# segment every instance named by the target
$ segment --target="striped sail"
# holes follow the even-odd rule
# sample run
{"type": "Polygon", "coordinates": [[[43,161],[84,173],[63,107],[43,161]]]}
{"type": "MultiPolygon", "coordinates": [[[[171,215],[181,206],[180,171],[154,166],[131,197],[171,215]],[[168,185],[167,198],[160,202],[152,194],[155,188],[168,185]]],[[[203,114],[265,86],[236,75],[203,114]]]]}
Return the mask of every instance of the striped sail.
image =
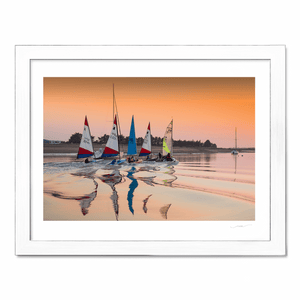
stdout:
{"type": "Polygon", "coordinates": [[[167,126],[165,134],[163,140],[163,154],[164,156],[168,154],[168,153],[172,154],[172,137],[173,123],[173,119],[168,126],[167,126]]]}
{"type": "Polygon", "coordinates": [[[149,156],[147,155],[151,154],[151,138],[150,121],[149,123],[145,137],[143,143],[139,156],[149,156]]]}
{"type": "Polygon", "coordinates": [[[117,119],[115,115],[115,118],[112,130],[108,140],[105,148],[101,156],[102,157],[111,157],[116,156],[119,154],[118,145],[118,136],[117,123],[117,119]]]}
{"type": "Polygon", "coordinates": [[[135,130],[134,122],[134,118],[132,115],[132,120],[131,125],[129,139],[128,144],[128,148],[127,155],[136,155],[137,153],[136,141],[135,130]]]}
{"type": "Polygon", "coordinates": [[[88,157],[93,155],[94,153],[90,131],[87,119],[87,117],[85,117],[84,128],[80,144],[77,156],[77,158],[83,158],[88,157]]]}

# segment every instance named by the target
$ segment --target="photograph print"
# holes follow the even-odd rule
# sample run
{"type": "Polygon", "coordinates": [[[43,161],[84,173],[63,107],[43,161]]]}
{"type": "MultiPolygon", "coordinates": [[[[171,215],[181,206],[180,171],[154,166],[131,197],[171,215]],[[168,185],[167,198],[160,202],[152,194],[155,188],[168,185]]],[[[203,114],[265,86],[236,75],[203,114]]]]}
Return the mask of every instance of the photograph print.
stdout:
{"type": "Polygon", "coordinates": [[[43,77],[44,131],[43,147],[44,151],[43,184],[43,221],[49,221],[189,221],[255,221],[255,77],[73,77],[43,77]]]}

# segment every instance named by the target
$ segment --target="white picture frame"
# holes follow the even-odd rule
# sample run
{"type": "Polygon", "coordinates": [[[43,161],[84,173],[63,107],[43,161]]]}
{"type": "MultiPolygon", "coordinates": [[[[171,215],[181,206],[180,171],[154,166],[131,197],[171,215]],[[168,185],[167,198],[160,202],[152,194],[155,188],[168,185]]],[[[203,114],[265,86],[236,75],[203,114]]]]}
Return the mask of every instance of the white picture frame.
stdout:
{"type": "MultiPolygon", "coordinates": [[[[285,46],[275,46],[16,46],[16,190],[16,255],[170,255],[174,256],[189,255],[219,256],[224,255],[238,256],[269,255],[286,255],[285,196],[285,46]],[[32,165],[35,161],[35,157],[31,154],[36,151],[36,144],[32,145],[32,123],[31,119],[32,73],[32,63],[41,60],[63,61],[82,60],[105,60],[109,61],[122,60],[168,60],[177,61],[192,60],[257,61],[263,60],[269,62],[269,68],[270,86],[268,86],[270,97],[266,100],[270,109],[270,120],[268,127],[270,134],[270,147],[265,149],[266,155],[270,158],[269,214],[269,238],[262,240],[249,239],[233,240],[215,240],[211,239],[201,240],[194,239],[190,240],[90,240],[32,240],[32,204],[33,184],[32,165]]],[[[240,230],[243,230],[243,225],[237,224],[240,230]]]]}

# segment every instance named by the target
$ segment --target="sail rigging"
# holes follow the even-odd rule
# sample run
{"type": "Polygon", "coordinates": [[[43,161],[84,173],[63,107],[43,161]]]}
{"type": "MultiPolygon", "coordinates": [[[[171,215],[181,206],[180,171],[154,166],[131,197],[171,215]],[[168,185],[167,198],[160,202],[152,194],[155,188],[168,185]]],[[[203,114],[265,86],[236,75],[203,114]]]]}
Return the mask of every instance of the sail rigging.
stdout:
{"type": "Polygon", "coordinates": [[[127,155],[136,155],[137,153],[136,140],[135,129],[134,122],[134,118],[132,115],[132,120],[131,124],[130,133],[128,144],[128,148],[127,155]]]}
{"type": "Polygon", "coordinates": [[[149,123],[145,137],[143,143],[139,156],[149,156],[147,155],[151,154],[151,138],[150,121],[149,123]]]}
{"type": "Polygon", "coordinates": [[[116,109],[117,124],[118,128],[117,126],[118,134],[118,141],[119,149],[118,147],[119,155],[119,161],[121,158],[120,144],[119,137],[122,135],[121,130],[120,122],[118,112],[117,105],[115,97],[114,87],[114,83],[113,85],[113,121],[115,116],[115,111],[116,109]]]}
{"type": "Polygon", "coordinates": [[[164,156],[168,154],[169,152],[172,156],[173,148],[173,132],[173,120],[172,120],[167,127],[166,130],[163,140],[163,154],[164,156]]]}
{"type": "Polygon", "coordinates": [[[94,151],[93,148],[91,135],[87,119],[87,116],[85,116],[84,128],[80,144],[77,156],[77,158],[85,158],[94,155],[94,151]]]}

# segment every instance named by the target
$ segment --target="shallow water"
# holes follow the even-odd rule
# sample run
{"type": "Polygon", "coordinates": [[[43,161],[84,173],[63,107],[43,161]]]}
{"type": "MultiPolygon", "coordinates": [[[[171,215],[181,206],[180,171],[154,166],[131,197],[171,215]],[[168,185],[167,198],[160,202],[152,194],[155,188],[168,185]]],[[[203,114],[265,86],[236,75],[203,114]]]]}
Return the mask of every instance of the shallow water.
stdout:
{"type": "Polygon", "coordinates": [[[176,155],[174,157],[180,162],[176,165],[165,163],[157,163],[125,164],[118,166],[107,166],[107,160],[89,164],[76,161],[75,156],[71,154],[44,155],[44,220],[184,220],[255,220],[255,153],[245,153],[234,156],[229,153],[215,153],[213,154],[196,154],[176,155]]]}

